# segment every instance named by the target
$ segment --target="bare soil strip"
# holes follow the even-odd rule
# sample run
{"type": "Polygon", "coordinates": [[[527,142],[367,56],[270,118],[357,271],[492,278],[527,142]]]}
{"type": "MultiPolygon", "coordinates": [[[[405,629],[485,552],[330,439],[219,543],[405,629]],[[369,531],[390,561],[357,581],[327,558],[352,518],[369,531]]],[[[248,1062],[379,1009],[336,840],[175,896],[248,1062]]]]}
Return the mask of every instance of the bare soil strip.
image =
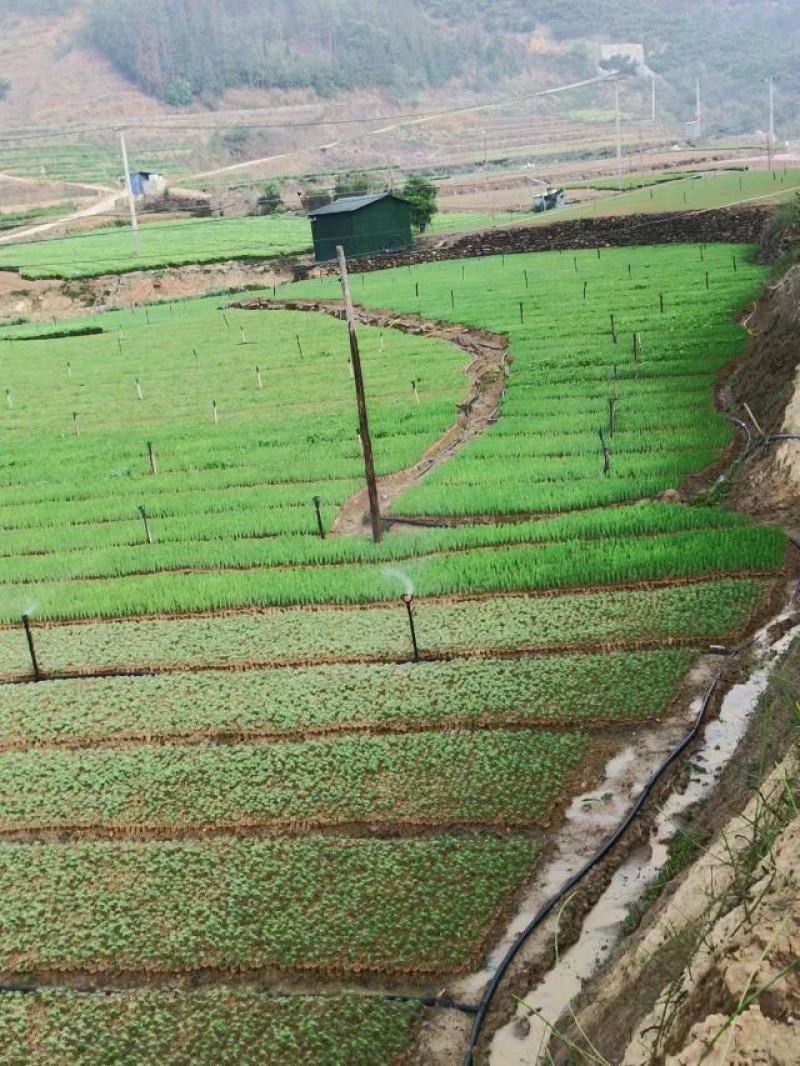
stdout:
{"type": "Polygon", "coordinates": [[[213,730],[171,734],[155,733],[130,733],[56,737],[39,740],[0,740],[0,752],[115,750],[123,751],[149,746],[192,747],[211,745],[225,746],[295,744],[299,742],[362,736],[377,737],[453,732],[466,733],[501,731],[513,732],[534,731],[560,732],[629,730],[633,726],[646,724],[652,719],[645,717],[612,717],[594,716],[567,721],[560,719],[525,717],[505,717],[488,713],[472,719],[450,718],[437,721],[375,722],[353,722],[293,729],[285,731],[250,731],[222,728],[213,730]]]}
{"type": "MultiPolygon", "coordinates": [[[[469,441],[482,434],[497,420],[508,376],[508,336],[411,316],[400,316],[387,311],[372,311],[357,307],[356,316],[362,324],[445,340],[466,351],[473,359],[465,371],[471,387],[467,400],[457,406],[457,422],[423,456],[415,466],[377,479],[382,513],[386,514],[397,497],[454,455],[469,441]]],[[[343,505],[332,530],[333,535],[367,535],[370,529],[366,487],[343,505]]],[[[231,304],[239,309],[256,311],[283,310],[326,314],[343,320],[345,308],[338,302],[293,300],[259,301],[231,304]]]]}
{"type": "Polygon", "coordinates": [[[361,819],[316,818],[304,820],[275,819],[262,822],[256,820],[240,819],[235,821],[204,824],[185,823],[132,825],[109,823],[93,825],[68,824],[38,827],[16,827],[0,830],[0,842],[22,846],[42,843],[72,845],[106,841],[144,843],[170,841],[193,842],[219,838],[237,839],[293,838],[314,835],[373,839],[417,838],[443,834],[452,835],[482,833],[506,834],[510,832],[526,834],[547,828],[550,823],[492,817],[467,820],[444,818],[407,819],[392,816],[361,819]]]}
{"type": "MultiPolygon", "coordinates": [[[[337,656],[228,663],[172,663],[101,667],[86,667],[43,673],[37,682],[30,674],[0,675],[0,684],[45,684],[50,681],[93,679],[112,677],[139,677],[208,672],[233,673],[341,665],[370,665],[407,664],[412,661],[410,648],[406,654],[386,655],[337,656]]],[[[420,652],[419,662],[444,662],[460,659],[490,658],[511,659],[569,654],[682,649],[707,650],[708,644],[733,643],[738,636],[714,634],[708,637],[676,637],[576,642],[557,644],[530,644],[512,648],[476,647],[455,647],[451,649],[420,652]]]]}

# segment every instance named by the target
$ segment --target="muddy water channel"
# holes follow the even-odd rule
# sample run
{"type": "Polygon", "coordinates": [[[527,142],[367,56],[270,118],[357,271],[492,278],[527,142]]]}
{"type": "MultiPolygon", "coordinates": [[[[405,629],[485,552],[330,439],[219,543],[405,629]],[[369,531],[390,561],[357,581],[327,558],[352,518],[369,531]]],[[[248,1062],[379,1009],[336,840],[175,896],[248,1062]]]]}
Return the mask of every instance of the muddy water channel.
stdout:
{"type": "MultiPolygon", "coordinates": [[[[619,938],[625,915],[657,877],[667,859],[669,843],[676,831],[676,818],[690,807],[707,797],[743,738],[773,672],[800,632],[800,623],[785,632],[786,620],[797,617],[792,604],[758,633],[745,652],[751,670],[747,680],[728,689],[718,715],[701,729],[693,754],[689,757],[690,775],[681,791],[673,791],[658,813],[648,842],[635,850],[615,873],[605,891],[585,918],[577,942],[559,956],[557,963],[519,1005],[516,1018],[495,1033],[490,1049],[490,1066],[539,1066],[553,1027],[587,980],[596,973],[619,938]]],[[[601,786],[574,799],[567,813],[565,823],[555,842],[553,854],[482,970],[457,985],[458,998],[477,1000],[507,952],[538,911],[595,852],[601,841],[616,829],[654,771],[689,731],[702,707],[705,692],[720,669],[720,658],[708,655],[700,661],[689,680],[699,694],[693,699],[688,695],[685,710],[637,734],[635,741],[608,762],[601,786]]],[[[557,914],[531,937],[531,948],[557,937],[557,914]]]]}

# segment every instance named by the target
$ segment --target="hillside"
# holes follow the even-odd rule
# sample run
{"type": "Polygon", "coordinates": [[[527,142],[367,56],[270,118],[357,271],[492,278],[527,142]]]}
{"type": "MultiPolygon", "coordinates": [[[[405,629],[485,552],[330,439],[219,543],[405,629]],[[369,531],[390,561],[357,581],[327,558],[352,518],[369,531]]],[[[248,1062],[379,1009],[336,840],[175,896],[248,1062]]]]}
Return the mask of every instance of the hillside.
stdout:
{"type": "MultiPolygon", "coordinates": [[[[647,66],[659,76],[663,106],[680,122],[693,115],[695,79],[702,79],[708,128],[728,132],[750,132],[766,125],[764,79],[772,74],[779,79],[779,125],[793,125],[800,88],[795,59],[800,45],[800,16],[793,0],[683,0],[556,2],[549,0],[401,0],[366,11],[353,0],[244,0],[94,0],[3,0],[0,84],[8,86],[0,102],[0,117],[11,125],[125,117],[165,113],[163,105],[225,107],[227,93],[244,90],[262,95],[261,104],[275,103],[274,93],[304,93],[304,99],[331,99],[349,91],[377,90],[409,103],[430,92],[449,102],[454,91],[493,94],[533,81],[554,84],[595,74],[602,42],[635,42],[643,44],[647,66]]],[[[580,105],[598,105],[590,91],[580,105]]]]}

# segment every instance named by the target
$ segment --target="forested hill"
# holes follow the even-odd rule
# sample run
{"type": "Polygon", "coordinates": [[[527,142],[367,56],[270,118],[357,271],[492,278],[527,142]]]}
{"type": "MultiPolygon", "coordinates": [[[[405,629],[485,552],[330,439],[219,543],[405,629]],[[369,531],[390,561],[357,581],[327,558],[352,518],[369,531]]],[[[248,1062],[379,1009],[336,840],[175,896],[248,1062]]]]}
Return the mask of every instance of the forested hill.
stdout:
{"type": "Polygon", "coordinates": [[[324,96],[351,89],[381,88],[407,99],[419,90],[456,84],[482,92],[493,91],[527,72],[567,81],[596,72],[598,42],[635,42],[645,44],[648,66],[663,78],[662,100],[676,117],[687,118],[692,112],[695,79],[701,78],[710,126],[736,131],[765,126],[764,81],[770,74],[779,78],[784,127],[800,109],[800,6],[797,0],[378,0],[370,5],[361,0],[0,0],[0,10],[51,13],[79,7],[82,14],[81,40],[111,61],[116,69],[154,98],[175,106],[213,100],[230,88],[311,89],[324,96]],[[531,51],[528,46],[534,35],[540,45],[531,51]]]}

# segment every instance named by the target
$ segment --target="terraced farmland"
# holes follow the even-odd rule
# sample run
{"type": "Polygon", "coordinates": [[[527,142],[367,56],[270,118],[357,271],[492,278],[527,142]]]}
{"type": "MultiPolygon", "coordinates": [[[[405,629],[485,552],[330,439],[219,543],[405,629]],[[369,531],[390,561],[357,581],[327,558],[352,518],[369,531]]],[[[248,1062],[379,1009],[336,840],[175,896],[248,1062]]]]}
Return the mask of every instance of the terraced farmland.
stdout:
{"type": "MultiPolygon", "coordinates": [[[[227,308],[213,299],[99,315],[86,336],[18,326],[0,340],[0,677],[0,982],[36,989],[0,1000],[0,1063],[67,1061],[188,1063],[389,1064],[420,1062],[415,1041],[430,998],[478,968],[551,848],[571,798],[599,784],[606,761],[661,720],[683,732],[690,670],[708,643],[736,643],[767,614],[786,561],[785,537],[717,506],[686,506],[658,496],[725,455],[734,430],[713,408],[713,381],[745,341],[735,313],[757,295],[766,277],[741,247],[708,246],[554,254],[429,265],[355,278],[355,296],[362,305],[445,323],[434,336],[377,324],[360,329],[378,474],[390,523],[380,545],[339,529],[363,483],[345,326],[328,313],[227,308]],[[402,592],[412,588],[420,661],[413,661],[402,592]],[[35,683],[20,614],[29,610],[41,683],[35,683]],[[501,336],[477,357],[463,326],[501,336]],[[486,390],[497,389],[499,410],[472,424],[486,390]]],[[[287,290],[291,297],[335,299],[335,283],[316,280],[287,290]]]]}
{"type": "Polygon", "coordinates": [[[126,227],[100,229],[62,238],[9,245],[0,248],[0,269],[14,270],[26,278],[62,278],[73,279],[179,266],[197,263],[212,263],[230,260],[261,261],[305,253],[311,249],[311,230],[307,218],[291,216],[276,218],[221,218],[178,221],[148,222],[139,229],[140,251],[134,255],[131,231],[126,227]]]}
{"type": "MultiPolygon", "coordinates": [[[[558,219],[572,219],[613,215],[631,215],[664,212],[700,211],[753,202],[784,202],[793,198],[800,190],[800,171],[796,168],[781,168],[774,171],[756,170],[699,172],[664,181],[664,175],[658,175],[656,184],[646,178],[623,175],[622,179],[590,180],[584,186],[612,191],[621,187],[625,192],[568,207],[558,212],[558,219]],[[643,186],[630,188],[631,184],[639,184],[643,186]]],[[[539,222],[544,223],[553,220],[541,215],[539,222]]]]}

